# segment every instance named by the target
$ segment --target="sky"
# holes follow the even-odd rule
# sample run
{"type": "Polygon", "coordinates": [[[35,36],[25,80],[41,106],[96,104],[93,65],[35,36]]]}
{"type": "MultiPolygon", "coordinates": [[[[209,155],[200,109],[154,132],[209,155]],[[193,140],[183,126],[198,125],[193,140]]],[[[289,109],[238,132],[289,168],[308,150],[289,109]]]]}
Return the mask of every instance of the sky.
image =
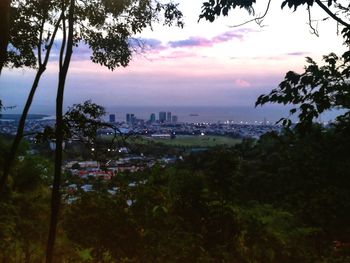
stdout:
{"type": "MultiPolygon", "coordinates": [[[[253,106],[256,99],[260,94],[266,93],[277,86],[288,70],[301,72],[305,64],[305,57],[309,56],[320,62],[323,55],[333,52],[340,54],[344,49],[341,36],[337,35],[337,24],[330,20],[318,23],[319,37],[311,34],[308,25],[308,14],[305,7],[301,7],[295,12],[287,8],[281,10],[279,4],[273,2],[261,28],[254,22],[238,27],[233,27],[251,18],[244,10],[234,10],[227,18],[220,18],[213,23],[198,20],[203,0],[178,0],[179,7],[184,14],[184,29],[155,25],[152,30],[147,29],[135,37],[143,40],[148,48],[141,54],[135,54],[131,63],[125,68],[118,68],[113,72],[89,61],[89,50],[83,46],[74,50],[72,63],[69,70],[65,94],[65,107],[89,99],[106,107],[132,106],[253,106]]],[[[0,77],[0,96],[6,106],[16,106],[10,113],[19,113],[22,109],[34,76],[34,71],[26,69],[6,69],[0,77]]],[[[57,62],[53,59],[40,83],[32,108],[32,113],[54,113],[54,108],[57,83],[57,62]]],[[[255,9],[257,15],[264,13],[267,1],[259,1],[255,9]]],[[[327,16],[315,6],[312,13],[313,19],[321,19],[327,16]]]]}

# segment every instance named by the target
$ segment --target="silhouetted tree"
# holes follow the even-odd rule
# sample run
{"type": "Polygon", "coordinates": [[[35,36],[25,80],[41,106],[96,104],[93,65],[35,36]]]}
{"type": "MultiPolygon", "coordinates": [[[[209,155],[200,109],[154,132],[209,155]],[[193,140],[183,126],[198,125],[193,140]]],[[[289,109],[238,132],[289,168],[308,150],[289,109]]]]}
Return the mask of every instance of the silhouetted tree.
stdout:
{"type": "MultiPolygon", "coordinates": [[[[338,117],[338,121],[345,122],[350,120],[349,116],[350,100],[349,84],[350,68],[350,52],[348,51],[341,56],[332,53],[324,57],[325,65],[321,66],[317,65],[311,58],[307,58],[308,66],[305,67],[305,73],[299,74],[290,71],[286,75],[284,81],[280,83],[279,87],[267,95],[261,95],[256,102],[256,106],[268,103],[293,104],[297,107],[290,110],[290,114],[299,113],[298,117],[300,122],[296,127],[306,131],[311,126],[313,122],[322,112],[333,109],[344,109],[348,111],[343,115],[338,117]]],[[[309,11],[314,5],[318,5],[325,13],[339,24],[342,28],[341,32],[343,36],[345,45],[350,46],[350,23],[349,19],[350,9],[350,4],[344,6],[343,4],[333,0],[329,0],[326,4],[319,0],[286,0],[282,2],[281,8],[287,6],[295,10],[302,5],[306,5],[309,11]]],[[[223,0],[216,1],[211,0],[203,3],[200,19],[203,18],[212,22],[220,15],[227,16],[232,9],[239,8],[244,8],[254,15],[254,7],[255,1],[223,0]]],[[[289,118],[283,118],[279,121],[288,127],[292,124],[289,118]]],[[[246,22],[261,22],[263,17],[250,19],[246,22]]],[[[265,16],[268,10],[271,1],[269,1],[265,16]]]]}
{"type": "Polygon", "coordinates": [[[10,24],[10,0],[4,0],[0,1],[0,76],[6,59],[7,48],[9,40],[9,34],[10,28],[9,30],[10,24]]]}
{"type": "MultiPolygon", "coordinates": [[[[348,14],[350,10],[350,5],[344,5],[338,1],[332,0],[328,0],[326,4],[320,0],[284,0],[281,5],[281,9],[287,6],[296,10],[301,6],[306,5],[309,12],[314,5],[318,5],[327,15],[344,27],[343,34],[348,35],[350,31],[350,22],[348,19],[348,14]],[[337,11],[332,11],[333,8],[337,11]]],[[[211,0],[203,2],[202,8],[202,12],[199,18],[201,19],[203,18],[212,22],[218,17],[222,15],[227,17],[231,11],[237,8],[243,8],[247,10],[249,14],[255,16],[254,6],[257,2],[254,0],[211,0]]],[[[251,22],[256,22],[260,24],[268,12],[271,4],[271,0],[269,0],[267,4],[267,8],[264,14],[259,17],[255,17],[252,19],[242,23],[243,24],[251,22]]],[[[311,27],[313,26],[309,24],[311,27]]]]}
{"type": "Polygon", "coordinates": [[[53,254],[53,249],[56,231],[60,199],[60,184],[62,161],[62,146],[64,134],[63,109],[63,102],[65,83],[73,51],[73,47],[84,41],[93,50],[92,61],[103,65],[112,70],[120,66],[127,66],[132,56],[132,47],[130,41],[131,36],[139,32],[144,28],[151,25],[158,17],[159,12],[164,11],[165,17],[165,24],[172,24],[175,19],[178,25],[182,26],[181,18],[182,14],[177,9],[175,4],[161,4],[155,1],[108,2],[101,1],[77,2],[71,0],[68,5],[63,0],[61,10],[68,13],[67,18],[63,13],[62,23],[63,37],[59,61],[59,77],[56,101],[56,123],[55,138],[56,142],[55,159],[55,170],[52,194],[52,211],[49,235],[48,241],[46,262],[52,262],[53,254]]]}
{"type": "Polygon", "coordinates": [[[49,1],[31,2],[24,4],[20,2],[14,1],[14,20],[11,30],[16,32],[11,34],[11,44],[15,50],[9,50],[8,54],[9,58],[9,63],[12,63],[14,67],[19,67],[25,65],[30,66],[37,61],[38,62],[36,75],[31,88],[19,121],[16,134],[11,147],[6,156],[7,160],[4,164],[2,176],[0,178],[0,193],[5,190],[7,178],[10,172],[10,169],[16,155],[17,150],[23,135],[25,122],[41,77],[45,71],[48,63],[52,47],[58,30],[62,15],[55,16],[54,6],[49,1]],[[37,59],[34,53],[35,48],[37,51],[37,59]],[[19,38],[25,38],[21,44],[19,38]],[[44,32],[49,31],[46,37],[44,32]],[[18,48],[21,52],[17,54],[18,48]],[[21,56],[19,60],[16,57],[21,56]]]}
{"type": "MultiPolygon", "coordinates": [[[[290,114],[299,113],[299,122],[296,127],[303,130],[310,128],[312,122],[320,116],[324,111],[335,109],[343,109],[347,111],[344,114],[338,117],[338,120],[349,120],[350,112],[350,84],[349,80],[350,74],[350,52],[346,52],[342,57],[338,57],[336,54],[332,53],[324,57],[325,65],[320,66],[310,58],[307,58],[308,65],[303,73],[299,74],[291,71],[286,74],[284,81],[280,83],[278,88],[273,90],[267,95],[261,95],[257,100],[256,105],[263,105],[267,103],[294,104],[296,107],[290,110],[290,114]]],[[[290,119],[284,118],[280,120],[288,127],[291,123],[290,119]]]]}

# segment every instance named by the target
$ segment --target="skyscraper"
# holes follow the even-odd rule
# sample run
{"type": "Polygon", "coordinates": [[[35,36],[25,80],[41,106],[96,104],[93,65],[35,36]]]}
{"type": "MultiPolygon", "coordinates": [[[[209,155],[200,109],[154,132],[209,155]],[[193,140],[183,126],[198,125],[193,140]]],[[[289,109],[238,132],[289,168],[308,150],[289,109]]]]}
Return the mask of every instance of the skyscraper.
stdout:
{"type": "Polygon", "coordinates": [[[152,113],[150,116],[150,122],[152,123],[156,121],[156,117],[155,113],[152,113]]]}
{"type": "Polygon", "coordinates": [[[167,122],[170,123],[171,123],[172,119],[172,117],[170,116],[172,116],[171,112],[167,112],[167,122]]]}
{"type": "Polygon", "coordinates": [[[164,123],[166,120],[166,112],[159,112],[159,122],[164,123]]]}
{"type": "Polygon", "coordinates": [[[129,124],[133,124],[134,123],[136,119],[134,114],[127,113],[126,116],[126,123],[129,124]]]}
{"type": "Polygon", "coordinates": [[[131,123],[131,114],[127,113],[126,116],[126,123],[129,123],[127,124],[131,123]]]}
{"type": "Polygon", "coordinates": [[[109,117],[109,122],[111,123],[115,123],[116,118],[115,120],[115,114],[110,114],[109,117]]]}

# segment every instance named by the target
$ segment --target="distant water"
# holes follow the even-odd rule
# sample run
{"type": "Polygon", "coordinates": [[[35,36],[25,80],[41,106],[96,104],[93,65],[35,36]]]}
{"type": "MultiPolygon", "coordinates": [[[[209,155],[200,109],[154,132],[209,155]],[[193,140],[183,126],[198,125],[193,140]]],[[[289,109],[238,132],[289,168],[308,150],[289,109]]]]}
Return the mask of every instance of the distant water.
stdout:
{"type": "MultiPolygon", "coordinates": [[[[2,113],[1,115],[0,113],[0,120],[13,121],[17,121],[21,118],[21,114],[6,114],[2,113]]],[[[30,114],[27,116],[27,120],[40,120],[42,119],[49,118],[49,116],[44,114],[30,114]]]]}
{"type": "MultiPolygon", "coordinates": [[[[245,122],[252,123],[266,121],[274,123],[283,117],[287,117],[290,108],[286,107],[272,106],[260,107],[256,108],[252,107],[174,107],[106,107],[107,114],[116,114],[116,121],[125,121],[127,113],[135,114],[135,117],[140,119],[149,120],[151,114],[156,113],[156,119],[158,119],[160,111],[170,112],[174,115],[178,115],[178,122],[187,122],[191,123],[200,122],[210,122],[214,123],[219,122],[233,121],[235,123],[245,122]]],[[[332,120],[341,112],[338,111],[324,113],[318,120],[322,122],[332,120]]],[[[294,116],[293,121],[298,120],[294,116]]]]}

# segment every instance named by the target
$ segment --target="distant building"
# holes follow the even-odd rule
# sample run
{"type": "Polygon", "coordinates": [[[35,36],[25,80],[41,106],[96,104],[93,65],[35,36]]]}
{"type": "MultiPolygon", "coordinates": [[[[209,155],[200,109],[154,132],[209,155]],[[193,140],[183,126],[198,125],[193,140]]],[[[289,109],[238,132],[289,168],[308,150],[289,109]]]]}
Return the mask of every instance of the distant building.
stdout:
{"type": "Polygon", "coordinates": [[[166,112],[159,112],[159,122],[164,123],[166,120],[167,115],[166,112]]]}
{"type": "Polygon", "coordinates": [[[170,123],[171,123],[172,119],[172,115],[171,112],[167,112],[167,122],[170,123]]]}
{"type": "Polygon", "coordinates": [[[116,119],[115,118],[115,114],[110,114],[109,117],[109,122],[111,123],[115,123],[116,119]]]}
{"type": "Polygon", "coordinates": [[[129,124],[133,124],[135,121],[135,115],[133,114],[127,113],[126,116],[126,123],[129,124]]]}
{"type": "Polygon", "coordinates": [[[155,113],[152,113],[150,116],[150,122],[152,123],[156,121],[156,117],[155,113]]]}
{"type": "Polygon", "coordinates": [[[172,123],[177,123],[178,121],[178,116],[177,115],[173,115],[172,118],[172,123]]]}
{"type": "Polygon", "coordinates": [[[126,115],[126,123],[130,123],[131,121],[131,116],[128,112],[126,115]]]}

